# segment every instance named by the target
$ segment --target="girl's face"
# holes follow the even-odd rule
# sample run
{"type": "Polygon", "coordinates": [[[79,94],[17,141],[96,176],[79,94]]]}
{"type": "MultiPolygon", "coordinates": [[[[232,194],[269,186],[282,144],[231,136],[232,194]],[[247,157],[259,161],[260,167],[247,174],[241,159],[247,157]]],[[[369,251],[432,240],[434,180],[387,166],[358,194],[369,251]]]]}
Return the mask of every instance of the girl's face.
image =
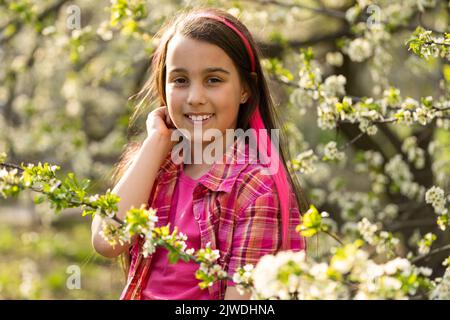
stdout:
{"type": "Polygon", "coordinates": [[[195,142],[210,141],[206,139],[197,140],[198,133],[194,134],[194,128],[201,128],[201,137],[207,129],[217,128],[224,135],[227,129],[236,129],[238,114],[240,104],[248,100],[249,93],[242,84],[237,70],[232,60],[220,47],[206,42],[194,40],[181,35],[177,34],[168,43],[166,59],[166,98],[169,114],[177,129],[186,129],[190,134],[191,140],[195,142]]]}

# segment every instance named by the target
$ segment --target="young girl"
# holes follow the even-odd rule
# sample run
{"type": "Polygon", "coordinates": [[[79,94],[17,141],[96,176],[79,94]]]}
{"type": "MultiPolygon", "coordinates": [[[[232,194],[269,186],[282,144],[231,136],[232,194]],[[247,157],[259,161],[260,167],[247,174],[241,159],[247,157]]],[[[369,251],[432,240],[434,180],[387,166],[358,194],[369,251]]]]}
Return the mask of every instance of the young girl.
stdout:
{"type": "MultiPolygon", "coordinates": [[[[138,207],[143,203],[157,210],[158,227],[170,223],[171,229],[175,226],[188,237],[187,246],[197,250],[209,243],[212,249],[218,249],[220,253],[219,263],[231,276],[237,268],[246,264],[256,264],[261,257],[282,250],[305,250],[305,241],[294,229],[300,222],[300,212],[306,211],[309,206],[297,181],[290,176],[286,163],[287,151],[282,142],[279,152],[270,148],[269,132],[276,127],[276,113],[259,60],[259,50],[246,27],[233,16],[222,10],[207,8],[180,13],[161,30],[161,41],[152,58],[152,75],[139,94],[143,97],[132,119],[150,102],[157,102],[162,106],[149,113],[146,124],[147,136],[141,144],[130,144],[117,166],[116,177],[118,181],[113,190],[121,199],[117,216],[122,219],[131,206],[138,207]],[[267,164],[250,161],[253,148],[247,143],[226,139],[226,131],[230,130],[267,129],[256,131],[257,151],[268,155],[271,160],[282,164],[267,175],[267,164]],[[223,153],[216,154],[214,163],[186,161],[188,153],[195,159],[194,151],[204,151],[213,141],[195,133],[199,126],[204,130],[214,129],[221,133],[213,142],[222,146],[223,153]],[[172,152],[177,142],[170,137],[175,129],[184,129],[191,148],[177,157],[172,152]]],[[[120,299],[248,299],[251,294],[239,295],[232,280],[216,281],[209,289],[201,290],[194,275],[199,265],[194,262],[167,263],[167,250],[159,248],[146,259],[141,253],[142,238],[134,237],[130,243],[112,248],[100,235],[102,218],[96,215],[92,223],[93,247],[101,254],[108,257],[123,255],[131,260],[127,283],[120,299]]]]}

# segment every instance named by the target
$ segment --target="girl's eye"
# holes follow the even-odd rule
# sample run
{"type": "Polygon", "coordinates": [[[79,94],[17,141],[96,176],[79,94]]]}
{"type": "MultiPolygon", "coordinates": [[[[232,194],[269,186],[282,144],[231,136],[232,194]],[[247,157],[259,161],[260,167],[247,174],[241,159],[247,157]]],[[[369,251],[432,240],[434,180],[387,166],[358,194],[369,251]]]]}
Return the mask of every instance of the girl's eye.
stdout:
{"type": "MultiPolygon", "coordinates": [[[[171,81],[174,83],[177,84],[186,84],[187,80],[183,78],[177,78],[171,81]]],[[[217,83],[222,82],[222,80],[218,78],[217,78],[213,77],[215,78],[210,78],[207,80],[211,82],[209,83],[217,83]]]]}
{"type": "Polygon", "coordinates": [[[177,84],[184,84],[184,82],[177,82],[181,80],[181,81],[185,81],[185,79],[181,78],[176,78],[178,79],[174,79],[173,82],[177,84]]]}

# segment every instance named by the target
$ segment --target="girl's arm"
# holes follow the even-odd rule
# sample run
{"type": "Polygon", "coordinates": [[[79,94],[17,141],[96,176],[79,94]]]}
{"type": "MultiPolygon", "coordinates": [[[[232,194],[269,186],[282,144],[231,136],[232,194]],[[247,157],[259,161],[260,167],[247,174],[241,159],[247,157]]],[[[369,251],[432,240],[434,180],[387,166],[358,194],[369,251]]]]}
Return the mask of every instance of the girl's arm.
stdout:
{"type": "MultiPolygon", "coordinates": [[[[170,140],[175,127],[171,120],[166,106],[162,106],[149,113],[146,121],[147,137],[144,141],[142,146],[129,167],[111,192],[119,196],[121,199],[118,205],[117,218],[123,220],[127,211],[133,206],[138,209],[142,204],[147,204],[148,199],[158,172],[160,167],[177,141],[170,140]]],[[[99,233],[102,229],[103,218],[96,214],[91,224],[92,238],[92,244],[95,250],[103,256],[112,258],[118,256],[129,248],[135,237],[130,242],[123,245],[118,244],[113,248],[99,233]]]]}
{"type": "MultiPolygon", "coordinates": [[[[132,207],[139,208],[142,204],[146,204],[158,172],[160,167],[171,149],[170,136],[162,135],[154,131],[145,139],[141,148],[132,163],[111,192],[119,196],[121,199],[118,205],[117,217],[123,221],[126,211],[132,207]]],[[[106,257],[113,258],[118,256],[126,250],[130,248],[132,241],[123,245],[118,244],[113,248],[99,233],[102,229],[103,218],[96,214],[91,224],[92,238],[92,244],[95,250],[100,254],[106,257]]]]}

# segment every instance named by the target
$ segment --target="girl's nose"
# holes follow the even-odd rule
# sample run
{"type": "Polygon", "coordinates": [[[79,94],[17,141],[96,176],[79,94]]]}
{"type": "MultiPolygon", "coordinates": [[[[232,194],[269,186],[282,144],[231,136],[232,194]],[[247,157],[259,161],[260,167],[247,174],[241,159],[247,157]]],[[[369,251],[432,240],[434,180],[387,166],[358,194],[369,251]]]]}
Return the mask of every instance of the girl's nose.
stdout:
{"type": "Polygon", "coordinates": [[[188,98],[187,100],[188,104],[193,106],[205,104],[206,103],[206,99],[204,89],[202,85],[203,84],[198,84],[192,83],[189,88],[188,98]]]}

